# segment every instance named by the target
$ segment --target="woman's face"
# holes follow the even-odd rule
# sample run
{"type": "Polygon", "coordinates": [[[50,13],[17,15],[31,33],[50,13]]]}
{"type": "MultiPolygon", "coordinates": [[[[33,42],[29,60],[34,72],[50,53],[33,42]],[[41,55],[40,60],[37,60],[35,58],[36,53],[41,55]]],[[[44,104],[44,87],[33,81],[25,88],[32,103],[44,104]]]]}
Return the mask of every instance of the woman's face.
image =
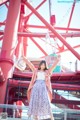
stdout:
{"type": "Polygon", "coordinates": [[[43,70],[45,69],[45,64],[43,62],[40,67],[42,71],[43,70]]]}

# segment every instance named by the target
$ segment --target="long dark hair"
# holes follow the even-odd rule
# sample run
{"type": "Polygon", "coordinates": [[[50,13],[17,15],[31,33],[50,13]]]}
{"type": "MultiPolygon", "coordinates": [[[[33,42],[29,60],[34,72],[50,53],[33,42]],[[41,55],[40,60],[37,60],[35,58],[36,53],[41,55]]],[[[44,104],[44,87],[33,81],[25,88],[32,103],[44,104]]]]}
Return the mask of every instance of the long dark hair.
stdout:
{"type": "Polygon", "coordinates": [[[44,64],[45,64],[45,68],[44,71],[47,70],[48,70],[46,61],[44,60],[42,60],[39,65],[38,70],[42,69],[41,68],[41,65],[44,64]]]}

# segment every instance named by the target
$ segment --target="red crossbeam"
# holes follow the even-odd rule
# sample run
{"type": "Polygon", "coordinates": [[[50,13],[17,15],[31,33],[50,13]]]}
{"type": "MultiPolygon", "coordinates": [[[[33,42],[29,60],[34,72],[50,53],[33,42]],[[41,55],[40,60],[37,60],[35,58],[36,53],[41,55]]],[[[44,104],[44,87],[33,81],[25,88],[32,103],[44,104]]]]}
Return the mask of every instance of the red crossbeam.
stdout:
{"type": "Polygon", "coordinates": [[[68,108],[75,109],[80,109],[77,105],[79,105],[80,103],[80,101],[76,100],[68,100],[60,95],[54,92],[54,96],[52,97],[54,97],[52,101],[52,103],[56,103],[65,104],[68,108]]]}
{"type": "MultiPolygon", "coordinates": [[[[80,85],[76,85],[66,84],[52,83],[52,87],[53,89],[62,90],[75,91],[73,90],[78,91],[80,90],[80,85]]],[[[22,86],[28,87],[30,82],[31,81],[23,81],[11,79],[9,81],[10,85],[14,86],[18,86],[18,83],[21,87],[22,86]]]]}
{"type": "MultiPolygon", "coordinates": [[[[80,32],[80,29],[78,28],[71,28],[59,27],[55,27],[54,26],[55,30],[60,30],[64,31],[68,30],[69,31],[73,31],[80,32]]],[[[47,29],[47,27],[46,26],[36,25],[28,25],[28,24],[24,27],[28,28],[26,27],[30,28],[34,28],[37,29],[35,28],[39,29],[37,28],[42,29],[47,29]]]]}
{"type": "Polygon", "coordinates": [[[4,4],[10,0],[2,0],[4,1],[0,1],[0,6],[4,4]]]}

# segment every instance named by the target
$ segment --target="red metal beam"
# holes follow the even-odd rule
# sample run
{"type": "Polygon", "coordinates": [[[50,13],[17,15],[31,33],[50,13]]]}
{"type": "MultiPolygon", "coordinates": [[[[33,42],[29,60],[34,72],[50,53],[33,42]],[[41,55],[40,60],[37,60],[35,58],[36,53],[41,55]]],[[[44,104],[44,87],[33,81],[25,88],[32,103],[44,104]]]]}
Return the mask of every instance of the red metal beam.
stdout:
{"type": "MultiPolygon", "coordinates": [[[[65,30],[72,31],[80,32],[80,29],[76,28],[70,28],[58,27],[53,27],[57,30],[63,30],[67,31],[65,30]]],[[[28,25],[27,23],[26,28],[28,27],[30,28],[34,28],[37,29],[35,28],[39,29],[37,28],[43,29],[47,29],[47,27],[46,26],[36,25],[28,25]]]]}
{"type": "Polygon", "coordinates": [[[4,22],[0,22],[0,26],[5,25],[6,24],[6,20],[2,21],[4,22]]]}
{"type": "MultiPolygon", "coordinates": [[[[69,83],[74,84],[79,84],[80,80],[80,71],[79,73],[75,72],[69,72],[65,73],[67,72],[63,73],[62,72],[60,73],[53,73],[52,78],[51,76],[51,81],[55,83],[61,83],[59,84],[64,83],[66,84],[67,83],[71,84],[69,83]]],[[[26,77],[31,79],[32,75],[32,72],[28,72],[27,74],[23,72],[17,71],[14,72],[14,77],[20,77],[18,78],[22,77],[20,78],[26,78],[26,77]]]]}
{"type": "MultiPolygon", "coordinates": [[[[56,53],[60,53],[68,51],[68,49],[65,49],[63,50],[56,53]]],[[[73,49],[80,48],[80,45],[77,45],[72,47],[75,48],[73,49]]]]}
{"type": "Polygon", "coordinates": [[[76,28],[71,28],[59,27],[53,27],[57,30],[64,30],[73,31],[80,32],[80,29],[76,28]]]}
{"type": "Polygon", "coordinates": [[[10,0],[4,0],[0,2],[0,6],[8,2],[10,0]]]}
{"type": "MultiPolygon", "coordinates": [[[[22,37],[23,36],[28,37],[32,36],[30,37],[38,37],[43,41],[45,42],[46,41],[42,40],[43,39],[39,37],[44,37],[45,37],[46,33],[33,33],[29,32],[31,33],[27,33],[23,32],[25,33],[18,33],[18,35],[22,37]]],[[[80,33],[78,34],[75,33],[75,35],[74,32],[72,36],[72,34],[73,33],[68,33],[67,36],[68,37],[70,37],[71,35],[71,38],[74,34],[75,37],[78,36],[78,38],[80,33]]],[[[64,52],[69,50],[67,49],[65,49],[56,53],[59,53],[64,52]]],[[[78,46],[74,46],[73,48],[77,48],[80,47],[80,45],[76,45],[78,46]]],[[[50,37],[54,37],[56,36],[53,36],[51,33],[50,37]]],[[[63,36],[65,37],[67,35],[64,34],[63,36]]],[[[2,40],[3,37],[2,36],[0,40],[2,40]]],[[[50,44],[53,48],[54,46],[50,44]]],[[[0,33],[3,34],[3,32],[0,33]]],[[[44,51],[44,50],[43,49],[43,51],[44,51]]],[[[46,54],[45,53],[45,55],[46,55],[46,54]]]]}
{"type": "Polygon", "coordinates": [[[67,105],[68,108],[75,109],[80,109],[78,106],[75,105],[79,105],[80,103],[80,101],[74,100],[68,100],[63,97],[60,95],[54,92],[53,93],[53,98],[52,102],[55,103],[59,103],[67,105]]]}
{"type": "Polygon", "coordinates": [[[56,37],[69,49],[76,57],[77,58],[80,60],[80,55],[69,45],[61,35],[57,32],[56,31],[43,17],[31,6],[28,2],[22,2],[32,11],[33,11],[34,14],[42,21],[53,34],[55,34],[56,37]]]}
{"type": "MultiPolygon", "coordinates": [[[[45,39],[46,33],[35,33],[23,32],[18,32],[18,35],[22,37],[22,36],[27,37],[44,37],[45,39]]],[[[60,34],[64,37],[80,37],[80,32],[75,32],[77,33],[62,33],[60,34]]],[[[56,37],[54,34],[50,33],[50,37],[54,38],[55,37],[56,37]]]]}
{"type": "MultiPolygon", "coordinates": [[[[77,72],[69,72],[65,73],[67,72],[63,73],[65,72],[57,73],[54,72],[52,75],[53,78],[61,76],[59,77],[66,77],[64,78],[69,77],[78,77],[76,76],[80,77],[80,74],[77,74],[77,72]]],[[[29,79],[32,75],[32,72],[28,72],[26,73],[18,71],[14,71],[14,75],[18,77],[18,76],[21,77],[29,77],[29,79]]]]}
{"type": "Polygon", "coordinates": [[[6,2],[5,5],[7,8],[9,7],[6,2]]]}
{"type": "MultiPolygon", "coordinates": [[[[24,27],[26,26],[28,19],[33,13],[32,11],[28,16],[24,17],[25,20],[24,27]],[[28,17],[28,18],[27,19],[27,17],[28,17]]],[[[45,0],[43,0],[35,9],[37,10],[39,8],[47,1],[45,0]]],[[[28,28],[28,27],[27,26],[27,28],[28,28]]]]}
{"type": "MultiPolygon", "coordinates": [[[[76,85],[68,84],[56,83],[52,83],[52,88],[58,90],[62,90],[73,91],[76,90],[74,91],[79,91],[80,89],[80,85],[76,85]]],[[[22,83],[21,86],[26,86],[27,87],[29,85],[30,81],[22,81],[18,80],[16,81],[13,79],[11,79],[10,82],[11,85],[16,85],[14,84],[18,85],[18,83],[22,83]]],[[[28,76],[27,79],[29,79],[28,76]]],[[[31,79],[31,78],[30,77],[30,79],[31,79]]],[[[52,80],[51,79],[51,81],[52,81],[52,80]]]]}
{"type": "Polygon", "coordinates": [[[31,37],[30,38],[37,47],[41,50],[44,55],[48,55],[38,43],[31,37]]]}
{"type": "Polygon", "coordinates": [[[76,85],[68,84],[64,84],[60,83],[62,84],[56,83],[52,83],[52,88],[58,90],[63,90],[72,91],[76,90],[74,91],[79,91],[80,89],[80,85],[76,85]]]}
{"type": "MultiPolygon", "coordinates": [[[[58,30],[65,31],[63,30],[67,31],[65,30],[72,31],[80,32],[80,29],[76,28],[69,28],[59,27],[55,27],[54,26],[55,30],[58,30]]],[[[47,27],[45,26],[33,25],[26,25],[26,29],[27,27],[32,28],[36,28],[34,29],[38,28],[43,29],[47,29],[47,27]]],[[[0,25],[5,25],[5,22],[0,22],[0,25]]]]}
{"type": "MultiPolygon", "coordinates": [[[[36,10],[40,8],[46,1],[47,0],[43,0],[35,9],[36,10]]],[[[29,15],[29,18],[33,13],[32,11],[29,15]]],[[[26,19],[27,15],[26,17],[23,18],[26,19]]]]}
{"type": "MultiPolygon", "coordinates": [[[[67,31],[65,30],[72,31],[80,32],[80,29],[78,28],[70,28],[58,27],[53,27],[57,30],[65,31],[63,30],[67,31]]],[[[43,29],[47,29],[47,27],[45,26],[33,25],[28,25],[28,24],[24,27],[28,28],[27,27],[31,28],[35,28],[36,30],[36,28],[39,29],[37,28],[43,29]]],[[[5,25],[5,22],[0,22],[0,25],[5,25]]]]}
{"type": "MultiPolygon", "coordinates": [[[[41,37],[45,38],[46,34],[47,33],[36,33],[22,32],[18,32],[18,36],[23,37],[41,37]]],[[[72,32],[74,33],[61,33],[61,36],[66,37],[72,37],[70,38],[75,37],[80,37],[80,32],[75,32],[77,33],[72,32]]],[[[50,33],[50,37],[55,38],[57,36],[52,33],[50,33]]],[[[4,35],[4,32],[2,31],[0,31],[0,35],[4,35]]]]}
{"type": "Polygon", "coordinates": [[[5,22],[0,22],[0,26],[5,25],[5,22]]]}
{"type": "Polygon", "coordinates": [[[0,35],[4,35],[4,32],[2,31],[0,31],[0,35]]]}

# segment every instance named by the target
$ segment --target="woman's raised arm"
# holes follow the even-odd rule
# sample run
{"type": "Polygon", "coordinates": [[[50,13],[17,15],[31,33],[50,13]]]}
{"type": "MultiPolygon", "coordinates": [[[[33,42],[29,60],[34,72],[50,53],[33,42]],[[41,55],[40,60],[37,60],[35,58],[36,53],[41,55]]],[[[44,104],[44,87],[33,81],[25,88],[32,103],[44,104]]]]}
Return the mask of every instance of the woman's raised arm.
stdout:
{"type": "Polygon", "coordinates": [[[33,72],[35,69],[35,67],[24,55],[23,58],[27,65],[28,65],[33,72]]]}
{"type": "Polygon", "coordinates": [[[53,70],[56,66],[60,60],[61,56],[59,54],[58,56],[55,60],[53,64],[49,69],[49,71],[51,74],[53,70]]]}

